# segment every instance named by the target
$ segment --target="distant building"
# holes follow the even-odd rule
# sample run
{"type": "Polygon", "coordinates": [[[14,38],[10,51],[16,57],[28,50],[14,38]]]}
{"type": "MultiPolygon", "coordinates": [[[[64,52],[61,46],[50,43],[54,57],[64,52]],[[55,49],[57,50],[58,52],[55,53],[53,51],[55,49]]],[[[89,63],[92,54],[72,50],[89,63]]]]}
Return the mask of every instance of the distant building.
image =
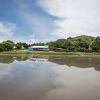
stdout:
{"type": "Polygon", "coordinates": [[[55,48],[58,50],[62,50],[64,48],[55,48]]]}
{"type": "Polygon", "coordinates": [[[17,49],[16,45],[15,47],[14,45],[13,49],[17,49]]]}
{"type": "Polygon", "coordinates": [[[13,50],[17,50],[17,47],[15,46],[11,49],[13,50]]]}
{"type": "Polygon", "coordinates": [[[29,50],[32,51],[49,51],[49,47],[46,45],[44,46],[33,46],[29,47],[29,50]]]}
{"type": "Polygon", "coordinates": [[[24,46],[20,46],[22,47],[19,49],[24,50],[25,50],[25,47],[24,46]]]}
{"type": "Polygon", "coordinates": [[[64,51],[64,49],[62,48],[56,48],[55,52],[56,51],[64,51]]]}

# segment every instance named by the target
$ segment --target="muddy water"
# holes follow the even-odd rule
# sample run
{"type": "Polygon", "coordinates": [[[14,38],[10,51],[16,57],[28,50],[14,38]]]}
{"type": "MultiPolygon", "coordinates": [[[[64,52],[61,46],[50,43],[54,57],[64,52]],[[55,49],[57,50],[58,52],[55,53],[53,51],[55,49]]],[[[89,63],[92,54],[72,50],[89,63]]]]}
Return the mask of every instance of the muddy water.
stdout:
{"type": "Polygon", "coordinates": [[[100,100],[100,57],[84,57],[66,56],[60,56],[56,57],[52,56],[47,57],[24,56],[0,56],[0,100],[100,100]]]}

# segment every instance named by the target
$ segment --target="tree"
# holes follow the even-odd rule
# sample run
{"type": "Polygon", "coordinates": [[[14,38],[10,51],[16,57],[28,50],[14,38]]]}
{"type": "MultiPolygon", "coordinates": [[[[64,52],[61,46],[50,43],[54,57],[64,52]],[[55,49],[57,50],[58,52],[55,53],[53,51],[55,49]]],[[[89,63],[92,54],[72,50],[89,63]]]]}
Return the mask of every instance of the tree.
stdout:
{"type": "Polygon", "coordinates": [[[29,46],[27,43],[23,42],[18,42],[16,45],[17,48],[20,49],[22,48],[22,46],[27,49],[29,46]]]}
{"type": "Polygon", "coordinates": [[[21,49],[22,45],[19,43],[16,44],[17,49],[21,49]]]}
{"type": "Polygon", "coordinates": [[[4,43],[0,43],[0,51],[4,51],[5,49],[4,45],[2,44],[4,43]]]}
{"type": "Polygon", "coordinates": [[[31,44],[31,46],[44,46],[46,44],[44,43],[33,43],[35,44],[31,44]]]}
{"type": "Polygon", "coordinates": [[[67,39],[58,39],[55,43],[57,48],[63,48],[63,45],[66,40],[67,39]]]}
{"type": "Polygon", "coordinates": [[[9,40],[5,41],[11,43],[14,45],[15,43],[13,41],[9,40]]]}
{"type": "Polygon", "coordinates": [[[49,49],[51,50],[55,50],[57,47],[56,42],[50,42],[46,44],[49,45],[49,49]]]}
{"type": "Polygon", "coordinates": [[[100,37],[98,37],[91,43],[90,47],[91,47],[93,51],[100,52],[100,37]]]}
{"type": "Polygon", "coordinates": [[[74,42],[70,40],[66,40],[63,44],[63,47],[68,50],[73,50],[75,47],[74,42]]]}
{"type": "Polygon", "coordinates": [[[4,41],[3,43],[2,41],[3,49],[4,51],[8,51],[12,49],[13,48],[13,44],[9,42],[4,41]]]}
{"type": "Polygon", "coordinates": [[[53,42],[49,42],[48,45],[49,43],[50,50],[55,50],[55,48],[63,48],[67,50],[70,50],[77,51],[75,50],[80,51],[84,51],[88,49],[90,45],[90,44],[95,38],[91,36],[87,36],[83,35],[82,36],[78,36],[73,38],[71,37],[70,37],[66,39],[59,39],[53,42]]]}
{"type": "Polygon", "coordinates": [[[78,48],[81,48],[88,49],[90,44],[95,38],[91,36],[81,35],[83,36],[78,36],[73,39],[76,41],[77,41],[78,45],[77,44],[78,48]]]}
{"type": "Polygon", "coordinates": [[[96,52],[100,52],[100,37],[95,38],[95,37],[83,35],[82,36],[72,37],[74,38],[70,37],[66,39],[59,39],[55,41],[53,41],[46,43],[36,43],[29,45],[27,43],[23,42],[19,42],[15,44],[13,41],[9,40],[5,41],[1,43],[0,44],[0,51],[6,51],[10,50],[15,46],[18,48],[16,49],[21,49],[25,48],[26,49],[30,46],[40,46],[49,45],[49,49],[52,50],[56,50],[56,48],[63,48],[66,52],[66,50],[71,51],[88,51],[92,49],[92,50],[96,52]]]}

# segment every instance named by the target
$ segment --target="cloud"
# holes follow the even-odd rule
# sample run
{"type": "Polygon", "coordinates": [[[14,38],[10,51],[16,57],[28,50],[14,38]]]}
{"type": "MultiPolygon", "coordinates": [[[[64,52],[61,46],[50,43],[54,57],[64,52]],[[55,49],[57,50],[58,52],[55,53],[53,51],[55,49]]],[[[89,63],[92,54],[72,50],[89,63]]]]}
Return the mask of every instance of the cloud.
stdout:
{"type": "Polygon", "coordinates": [[[29,40],[29,44],[36,43],[40,40],[34,38],[29,40]]]}
{"type": "Polygon", "coordinates": [[[17,14],[20,19],[23,24],[24,22],[24,26],[28,28],[25,29],[30,32],[26,33],[27,34],[29,34],[29,37],[27,38],[32,38],[30,37],[31,33],[34,33],[35,37],[30,40],[32,40],[36,42],[45,42],[49,40],[50,41],[51,39],[49,38],[53,37],[50,35],[52,35],[51,33],[53,32],[54,26],[52,25],[54,25],[53,21],[54,23],[53,19],[54,20],[51,16],[46,13],[36,4],[32,1],[30,5],[30,3],[23,2],[19,2],[21,3],[17,5],[20,7],[16,10],[17,12],[17,14]]]}
{"type": "Polygon", "coordinates": [[[0,22],[0,41],[2,41],[12,39],[14,32],[16,28],[16,25],[14,23],[8,22],[0,22]]]}
{"type": "MultiPolygon", "coordinates": [[[[14,36],[16,33],[16,27],[17,29],[16,24],[12,23],[13,22],[0,21],[0,42],[8,40],[11,40],[15,42],[15,43],[20,42],[25,42],[29,43],[30,40],[27,40],[27,37],[23,36],[24,37],[21,37],[17,36],[19,37],[14,36]]],[[[29,38],[30,38],[30,37],[29,36],[29,38]]],[[[31,38],[32,38],[32,37],[31,36],[31,38]]]]}
{"type": "Polygon", "coordinates": [[[54,23],[57,28],[52,32],[53,34],[62,38],[65,38],[70,36],[85,35],[97,36],[100,35],[100,27],[99,29],[100,23],[100,5],[99,7],[100,1],[98,0],[38,0],[38,4],[44,11],[52,16],[58,17],[57,18],[54,22],[54,23]]]}
{"type": "Polygon", "coordinates": [[[30,38],[34,38],[35,36],[33,33],[30,37],[30,38]]]}
{"type": "Polygon", "coordinates": [[[0,64],[0,80],[4,78],[8,75],[12,73],[11,72],[13,69],[11,65],[8,65],[0,64]]]}
{"type": "Polygon", "coordinates": [[[33,33],[31,36],[30,34],[30,38],[29,42],[30,44],[34,42],[38,42],[39,40],[35,38],[35,35],[33,33]]]}

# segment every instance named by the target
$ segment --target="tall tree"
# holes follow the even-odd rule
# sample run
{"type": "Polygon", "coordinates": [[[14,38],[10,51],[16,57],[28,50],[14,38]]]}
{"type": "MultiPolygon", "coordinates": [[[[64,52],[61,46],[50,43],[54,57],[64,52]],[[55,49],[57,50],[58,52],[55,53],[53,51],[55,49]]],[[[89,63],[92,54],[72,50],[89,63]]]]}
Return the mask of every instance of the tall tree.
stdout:
{"type": "Polygon", "coordinates": [[[92,43],[90,47],[93,48],[91,49],[97,52],[100,52],[100,37],[97,37],[92,43]]]}

